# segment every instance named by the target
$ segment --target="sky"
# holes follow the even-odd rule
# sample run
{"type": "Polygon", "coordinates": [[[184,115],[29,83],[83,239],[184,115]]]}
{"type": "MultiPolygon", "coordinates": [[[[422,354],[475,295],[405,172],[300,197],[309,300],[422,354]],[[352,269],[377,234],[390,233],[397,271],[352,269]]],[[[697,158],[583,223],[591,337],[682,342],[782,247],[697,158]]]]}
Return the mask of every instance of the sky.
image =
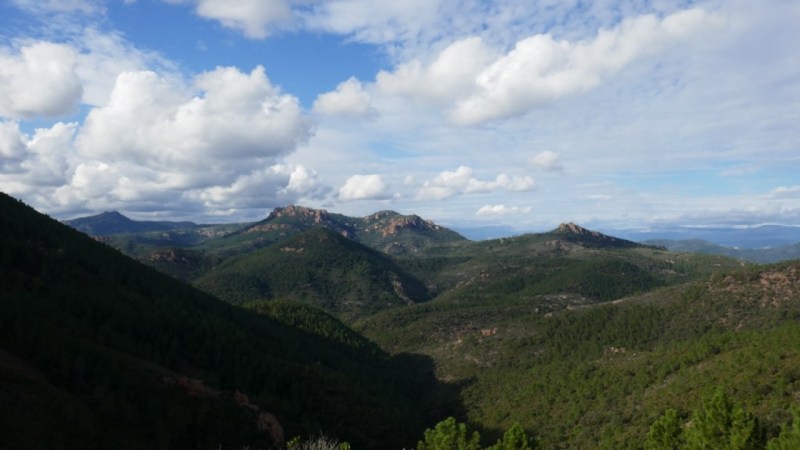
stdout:
{"type": "Polygon", "coordinates": [[[274,207],[298,204],[359,217],[386,209],[424,217],[450,227],[503,226],[522,231],[546,230],[568,221],[599,229],[644,229],[661,227],[778,224],[800,226],[800,0],[408,0],[396,3],[365,0],[0,0],[0,190],[62,220],[116,209],[135,219],[190,220],[202,223],[240,222],[263,219],[274,207]]]}

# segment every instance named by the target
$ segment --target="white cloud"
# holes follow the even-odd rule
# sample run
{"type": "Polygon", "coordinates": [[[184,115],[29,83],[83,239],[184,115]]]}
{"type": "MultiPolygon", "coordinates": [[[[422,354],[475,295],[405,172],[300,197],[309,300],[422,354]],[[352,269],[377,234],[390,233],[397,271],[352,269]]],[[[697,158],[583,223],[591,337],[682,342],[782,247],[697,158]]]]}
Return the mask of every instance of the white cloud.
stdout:
{"type": "Polygon", "coordinates": [[[26,143],[20,130],[18,122],[8,121],[2,121],[0,124],[0,164],[7,166],[13,163],[21,161],[25,158],[27,151],[26,143]]]}
{"type": "Polygon", "coordinates": [[[376,110],[372,108],[370,94],[364,90],[361,82],[352,77],[337,86],[336,90],[319,95],[313,104],[313,112],[324,115],[347,117],[366,117],[377,114],[376,110]]]}
{"type": "Polygon", "coordinates": [[[558,153],[548,150],[546,150],[537,154],[530,159],[530,163],[537,168],[547,171],[562,171],[563,167],[560,161],[560,156],[558,153]]]}
{"type": "Polygon", "coordinates": [[[302,114],[296,98],[282,93],[269,82],[261,66],[246,74],[234,68],[219,68],[196,77],[194,87],[200,95],[188,96],[190,87],[176,85],[152,72],[126,72],[119,76],[108,104],[90,112],[78,137],[77,146],[81,155],[88,158],[105,159],[124,158],[155,169],[182,167],[235,175],[252,168],[253,160],[273,160],[294,150],[295,146],[307,139],[310,125],[302,114]]]}
{"type": "Polygon", "coordinates": [[[531,212],[532,208],[530,207],[507,206],[502,204],[497,204],[495,205],[483,205],[475,214],[476,216],[483,217],[494,217],[514,215],[527,214],[531,212]]]}
{"type": "Polygon", "coordinates": [[[291,202],[317,187],[316,182],[312,178],[312,174],[301,167],[294,168],[279,164],[254,171],[241,176],[228,185],[217,185],[206,188],[189,191],[185,197],[202,202],[204,208],[216,214],[222,211],[242,209],[265,209],[280,203],[287,203],[291,202]],[[307,178],[304,185],[298,184],[297,173],[303,173],[307,178]]]}
{"type": "Polygon", "coordinates": [[[270,207],[302,198],[316,198],[328,192],[313,170],[278,163],[310,136],[310,123],[300,110],[297,99],[272,86],[260,66],[248,74],[233,68],[219,68],[196,77],[192,85],[184,85],[147,71],[125,72],[118,77],[107,105],[92,109],[79,130],[76,124],[58,124],[49,129],[39,129],[32,138],[22,134],[16,122],[0,122],[0,152],[15,159],[14,167],[3,167],[0,177],[0,189],[21,192],[56,211],[100,210],[125,206],[127,210],[149,210],[200,211],[204,214],[240,213],[244,210],[270,207]]]}
{"type": "Polygon", "coordinates": [[[297,165],[290,169],[288,184],[279,192],[282,194],[287,194],[292,195],[301,199],[321,199],[325,197],[327,193],[331,190],[328,186],[321,184],[318,178],[318,174],[315,170],[308,169],[302,165],[297,165]]]}
{"type": "Polygon", "coordinates": [[[769,196],[775,198],[800,198],[800,185],[796,185],[792,186],[782,186],[777,188],[770,191],[769,196]]]}
{"type": "Polygon", "coordinates": [[[352,35],[359,41],[378,44],[413,40],[437,23],[441,0],[413,0],[382,2],[370,0],[330,0],[318,2],[311,15],[306,16],[307,26],[339,34],[352,35]]]}
{"type": "Polygon", "coordinates": [[[514,49],[484,69],[475,81],[477,89],[470,95],[457,101],[452,112],[453,119],[460,124],[473,124],[520,115],[535,107],[568,95],[584,92],[597,86],[607,77],[619,71],[636,59],[650,53],[656,52],[678,40],[708,27],[715,19],[700,9],[690,9],[673,14],[661,20],[651,15],[640,16],[625,20],[615,28],[601,30],[593,40],[574,43],[565,40],[557,41],[547,34],[535,35],[517,42],[514,49]]]}
{"type": "Polygon", "coordinates": [[[43,116],[60,116],[75,110],[82,94],[82,84],[76,72],[77,54],[72,48],[66,45],[46,42],[37,42],[21,47],[18,52],[8,48],[0,48],[0,117],[15,118],[33,118],[43,116]]]}
{"type": "Polygon", "coordinates": [[[62,185],[66,181],[68,174],[68,155],[70,154],[71,142],[77,127],[76,123],[65,124],[60,122],[49,128],[36,129],[32,137],[23,133],[16,122],[0,122],[0,190],[17,194],[35,193],[39,190],[45,190],[62,185]]]}
{"type": "Polygon", "coordinates": [[[376,84],[382,92],[423,100],[444,108],[451,120],[461,125],[472,125],[522,115],[534,108],[547,104],[563,97],[588,91],[600,85],[603,81],[644,56],[658,52],[717,23],[716,17],[700,9],[691,9],[677,12],[661,19],[653,15],[644,15],[626,19],[612,28],[602,29],[591,39],[572,41],[554,38],[551,34],[535,34],[519,40],[509,52],[503,52],[490,48],[482,37],[474,36],[455,40],[428,62],[414,58],[390,71],[381,71],[376,78],[376,84]]]}
{"type": "Polygon", "coordinates": [[[417,198],[427,200],[443,200],[460,194],[475,193],[485,193],[497,191],[529,191],[535,189],[535,180],[529,176],[520,177],[500,174],[492,181],[479,180],[474,175],[473,169],[465,166],[460,166],[454,171],[444,171],[431,180],[425,182],[418,191],[417,198]]]}
{"type": "Polygon", "coordinates": [[[418,100],[424,100],[445,105],[466,92],[470,92],[474,89],[475,79],[481,71],[493,58],[492,52],[479,37],[471,37],[454,42],[444,49],[431,63],[425,66],[418,59],[401,65],[392,72],[383,71],[379,72],[376,78],[376,83],[381,91],[391,94],[407,95],[418,100]]]}
{"type": "Polygon", "coordinates": [[[84,104],[95,106],[101,106],[106,104],[114,87],[117,77],[120,73],[146,70],[156,70],[165,78],[180,78],[172,64],[156,53],[146,51],[136,48],[124,39],[121,35],[114,33],[104,33],[92,28],[83,29],[73,46],[78,51],[76,72],[81,80],[84,90],[82,100],[84,104]]]}
{"type": "Polygon", "coordinates": [[[388,187],[379,175],[354,175],[347,179],[344,185],[339,188],[339,199],[345,201],[354,200],[377,199],[385,199],[389,197],[388,191],[388,187]]]}
{"type": "Polygon", "coordinates": [[[262,39],[267,37],[274,29],[284,27],[291,21],[293,16],[289,0],[165,0],[171,3],[187,3],[194,6],[196,14],[205,18],[218,21],[224,26],[242,32],[246,37],[254,39],[262,39]]]}

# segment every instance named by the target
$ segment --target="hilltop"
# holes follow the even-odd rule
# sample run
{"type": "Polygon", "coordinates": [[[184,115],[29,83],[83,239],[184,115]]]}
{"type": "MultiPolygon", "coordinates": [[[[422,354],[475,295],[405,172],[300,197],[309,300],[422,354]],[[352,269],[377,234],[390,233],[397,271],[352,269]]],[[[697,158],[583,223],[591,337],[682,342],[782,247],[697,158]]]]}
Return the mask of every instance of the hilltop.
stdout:
{"type": "MultiPolygon", "coordinates": [[[[345,237],[391,255],[419,253],[430,247],[456,242],[467,241],[464,237],[455,232],[416,215],[402,215],[393,211],[382,211],[360,218],[331,213],[323,209],[315,209],[293,205],[276,208],[263,220],[243,228],[227,239],[234,245],[249,241],[271,243],[316,227],[323,227],[340,234],[345,237]]],[[[226,242],[220,241],[208,247],[217,249],[225,247],[226,242]]]]}

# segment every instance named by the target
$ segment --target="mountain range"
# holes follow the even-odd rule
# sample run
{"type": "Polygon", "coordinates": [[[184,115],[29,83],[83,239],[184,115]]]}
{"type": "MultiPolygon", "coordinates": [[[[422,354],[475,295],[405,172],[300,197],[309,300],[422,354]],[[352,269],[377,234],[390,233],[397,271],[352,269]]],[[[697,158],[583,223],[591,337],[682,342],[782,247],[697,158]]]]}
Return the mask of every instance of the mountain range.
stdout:
{"type": "Polygon", "coordinates": [[[800,391],[800,267],[797,260],[763,266],[722,255],[674,252],[660,242],[644,244],[566,223],[550,231],[476,242],[421,218],[384,211],[360,219],[297,206],[276,209],[260,222],[233,225],[202,225],[86,236],[39,214],[7,196],[1,196],[1,276],[5,292],[0,319],[0,398],[8,406],[0,411],[0,446],[23,447],[149,448],[279,447],[291,436],[311,437],[320,433],[350,441],[356,448],[411,448],[425,429],[451,415],[477,429],[488,444],[519,423],[541,448],[642,448],[651,425],[670,410],[679,431],[691,429],[712,391],[721,389],[759,423],[751,448],[762,448],[789,422],[800,391]]]}

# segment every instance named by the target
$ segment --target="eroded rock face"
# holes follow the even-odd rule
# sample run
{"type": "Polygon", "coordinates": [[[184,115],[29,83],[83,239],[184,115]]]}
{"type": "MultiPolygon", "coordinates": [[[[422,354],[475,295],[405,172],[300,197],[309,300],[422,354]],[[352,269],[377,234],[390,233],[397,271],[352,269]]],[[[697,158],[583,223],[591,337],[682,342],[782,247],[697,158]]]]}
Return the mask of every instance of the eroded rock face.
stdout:
{"type": "Polygon", "coordinates": [[[330,219],[329,213],[323,209],[316,209],[293,205],[275,208],[270,214],[267,219],[268,220],[286,216],[291,217],[298,217],[310,219],[316,224],[322,223],[330,219]]]}
{"type": "Polygon", "coordinates": [[[577,235],[586,236],[600,237],[605,236],[597,231],[592,231],[584,228],[574,223],[570,222],[559,225],[558,230],[559,232],[577,234],[577,235]]]}
{"type": "MultiPolygon", "coordinates": [[[[395,235],[401,230],[408,229],[439,231],[441,227],[428,220],[425,220],[420,217],[415,215],[407,216],[399,216],[386,221],[382,221],[370,225],[365,228],[365,232],[375,232],[379,233],[384,237],[395,235]]],[[[389,212],[381,212],[369,217],[370,218],[381,219],[387,217],[389,212]]]]}

